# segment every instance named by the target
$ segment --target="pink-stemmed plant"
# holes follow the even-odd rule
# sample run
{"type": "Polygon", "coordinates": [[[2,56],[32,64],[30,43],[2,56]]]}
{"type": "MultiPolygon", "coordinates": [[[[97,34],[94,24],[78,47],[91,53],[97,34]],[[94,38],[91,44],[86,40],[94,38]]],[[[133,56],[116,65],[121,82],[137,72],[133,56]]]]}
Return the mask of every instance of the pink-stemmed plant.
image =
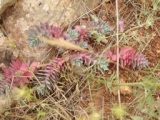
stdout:
{"type": "Polygon", "coordinates": [[[35,70],[38,64],[37,62],[33,62],[32,64],[28,65],[27,65],[24,63],[18,60],[12,60],[12,62],[11,62],[9,67],[3,68],[3,73],[4,77],[7,82],[12,84],[14,86],[20,86],[24,84],[29,82],[29,79],[28,78],[32,77],[32,73],[31,72],[35,70]]]}
{"type": "MultiPolygon", "coordinates": [[[[146,56],[139,52],[137,52],[131,47],[125,47],[121,48],[119,55],[120,57],[119,56],[120,61],[120,65],[126,67],[132,67],[133,69],[138,68],[136,69],[141,69],[147,67],[149,63],[146,57],[146,56]]],[[[104,55],[105,55],[106,58],[112,61],[116,61],[117,57],[116,51],[115,49],[113,53],[111,50],[107,50],[104,55]]]]}

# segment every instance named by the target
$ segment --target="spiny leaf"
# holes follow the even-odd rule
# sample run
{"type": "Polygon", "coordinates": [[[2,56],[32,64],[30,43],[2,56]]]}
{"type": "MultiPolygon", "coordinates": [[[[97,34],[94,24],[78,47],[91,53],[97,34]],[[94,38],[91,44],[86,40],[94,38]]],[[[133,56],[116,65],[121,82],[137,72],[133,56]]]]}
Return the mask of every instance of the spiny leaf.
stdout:
{"type": "Polygon", "coordinates": [[[89,31],[91,35],[91,36],[98,44],[103,43],[107,43],[108,41],[106,39],[105,35],[102,34],[95,30],[90,30],[92,31],[89,31]]]}

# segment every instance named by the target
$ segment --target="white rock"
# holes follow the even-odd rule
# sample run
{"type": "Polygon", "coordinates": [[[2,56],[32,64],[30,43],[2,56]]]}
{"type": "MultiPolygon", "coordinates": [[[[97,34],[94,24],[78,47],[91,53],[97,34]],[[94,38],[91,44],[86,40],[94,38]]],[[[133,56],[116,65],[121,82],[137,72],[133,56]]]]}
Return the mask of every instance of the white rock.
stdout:
{"type": "Polygon", "coordinates": [[[43,6],[43,10],[47,12],[48,10],[49,12],[49,8],[48,4],[46,4],[43,6]]]}

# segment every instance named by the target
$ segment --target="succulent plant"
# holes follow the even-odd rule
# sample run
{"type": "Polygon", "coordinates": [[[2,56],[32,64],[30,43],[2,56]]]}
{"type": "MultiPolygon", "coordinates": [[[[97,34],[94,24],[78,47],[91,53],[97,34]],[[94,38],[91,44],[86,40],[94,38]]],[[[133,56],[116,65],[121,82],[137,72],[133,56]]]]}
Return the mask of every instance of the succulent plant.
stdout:
{"type": "Polygon", "coordinates": [[[54,66],[58,68],[60,70],[62,67],[65,61],[63,58],[55,58],[52,60],[52,64],[54,64],[54,66]]]}
{"type": "Polygon", "coordinates": [[[58,77],[59,79],[59,71],[60,71],[62,67],[64,62],[66,62],[61,58],[54,58],[51,63],[45,66],[44,69],[38,71],[38,74],[37,72],[36,76],[40,82],[42,84],[40,85],[39,83],[35,82],[36,86],[36,90],[39,95],[43,95],[47,92],[45,91],[50,91],[50,92],[54,90],[55,90],[55,82],[56,84],[58,77]]]}
{"type": "Polygon", "coordinates": [[[45,36],[51,38],[58,38],[62,37],[63,39],[63,29],[62,29],[59,27],[52,25],[47,24],[49,23],[42,23],[39,25],[35,25],[35,26],[30,28],[28,38],[27,38],[29,45],[35,47],[33,46],[38,46],[40,42],[41,41],[37,38],[40,36],[45,36]]]}
{"type": "Polygon", "coordinates": [[[28,40],[28,44],[33,47],[38,46],[40,42],[39,38],[38,38],[35,36],[30,35],[27,40],[28,40]]]}
{"type": "Polygon", "coordinates": [[[85,49],[88,48],[88,42],[84,41],[81,41],[77,44],[79,44],[79,46],[85,49]]]}
{"type": "Polygon", "coordinates": [[[88,25],[89,23],[89,28],[90,30],[94,30],[104,35],[108,34],[110,31],[110,25],[101,19],[93,15],[91,15],[92,21],[89,21],[88,25]]]}
{"type": "MultiPolygon", "coordinates": [[[[39,91],[41,87],[41,90],[43,88],[44,90],[44,88],[49,90],[52,91],[53,90],[52,86],[52,82],[54,85],[54,81],[55,83],[58,76],[58,72],[57,74],[55,67],[52,65],[47,65],[45,69],[43,70],[39,70],[37,74],[36,75],[42,85],[41,86],[40,88],[39,85],[38,86],[39,90],[38,88],[39,91]]],[[[40,83],[36,83],[38,84],[40,83]]]]}
{"type": "Polygon", "coordinates": [[[67,31],[66,32],[64,35],[66,39],[70,41],[74,41],[78,40],[79,34],[78,30],[74,29],[70,29],[67,31]]]}
{"type": "MultiPolygon", "coordinates": [[[[48,36],[50,35],[50,34],[48,30],[47,27],[48,29],[47,25],[48,27],[48,24],[44,24],[40,23],[40,25],[35,25],[32,29],[32,31],[35,31],[33,32],[35,35],[39,36],[37,35],[48,36]],[[35,34],[35,33],[36,33],[37,34],[35,34]]],[[[32,33],[31,32],[31,34],[32,34],[32,33]]]]}
{"type": "Polygon", "coordinates": [[[101,60],[98,60],[97,64],[98,68],[99,69],[104,71],[109,70],[108,65],[109,67],[107,60],[103,59],[99,59],[101,60]]]}
{"type": "Polygon", "coordinates": [[[59,27],[54,25],[50,25],[47,23],[41,23],[40,25],[36,25],[34,28],[34,32],[33,31],[32,29],[33,34],[34,33],[35,33],[37,34],[35,35],[40,35],[49,37],[58,38],[63,37],[63,29],[62,29],[59,27]]]}
{"type": "Polygon", "coordinates": [[[104,55],[108,60],[112,61],[116,61],[117,59],[116,50],[116,48],[112,54],[112,52],[109,48],[108,50],[106,50],[104,55]]]}
{"type": "Polygon", "coordinates": [[[136,53],[132,64],[132,68],[135,69],[136,68],[140,69],[148,67],[149,62],[148,61],[146,57],[147,56],[145,56],[141,53],[136,53]]]}
{"type": "Polygon", "coordinates": [[[74,67],[74,65],[78,67],[80,67],[83,63],[82,57],[77,55],[78,54],[73,54],[75,55],[71,55],[70,59],[71,57],[70,61],[71,59],[71,63],[74,67]]]}
{"type": "Polygon", "coordinates": [[[109,24],[105,23],[107,22],[102,21],[97,25],[97,29],[101,34],[105,35],[109,33],[110,32],[110,28],[109,24]]]}
{"type": "MultiPolygon", "coordinates": [[[[120,51],[120,63],[122,66],[131,67],[134,69],[141,69],[147,67],[149,63],[146,57],[142,53],[138,52],[136,52],[133,48],[129,47],[123,47],[120,51]]],[[[117,55],[116,57],[116,52],[115,50],[114,54],[110,51],[112,50],[107,50],[105,53],[105,57],[113,61],[116,61],[117,55]]]]}
{"type": "Polygon", "coordinates": [[[53,25],[48,25],[48,27],[45,28],[48,30],[49,34],[51,34],[53,38],[60,38],[63,37],[63,29],[60,28],[61,28],[53,25]],[[48,28],[48,29],[47,28],[48,28]]]}
{"type": "Polygon", "coordinates": [[[93,64],[96,64],[97,68],[97,69],[105,71],[108,70],[108,64],[107,60],[103,59],[97,59],[99,58],[94,55],[90,53],[78,52],[80,53],[73,54],[70,56],[70,60],[72,65],[77,65],[75,66],[79,67],[83,64],[84,65],[89,66],[93,64]]]}
{"type": "Polygon", "coordinates": [[[24,84],[29,82],[29,79],[27,78],[32,77],[32,73],[30,72],[31,70],[34,71],[38,63],[37,62],[33,62],[32,64],[27,65],[22,62],[18,60],[12,60],[11,64],[10,62],[10,67],[3,68],[3,72],[4,78],[7,82],[14,85],[15,86],[20,86],[24,84]]]}
{"type": "Polygon", "coordinates": [[[44,83],[41,87],[40,85],[35,86],[35,89],[38,95],[41,96],[39,95],[44,96],[45,94],[45,88],[44,83]]]}
{"type": "Polygon", "coordinates": [[[120,61],[122,66],[127,66],[131,65],[133,69],[137,68],[139,69],[144,68],[148,66],[148,61],[146,57],[141,53],[140,52],[136,52],[133,48],[129,47],[125,47],[121,49],[120,54],[120,61]]]}
{"type": "Polygon", "coordinates": [[[95,64],[97,61],[97,57],[94,55],[90,53],[81,53],[80,56],[82,57],[84,65],[90,66],[91,64],[95,64]]]}
{"type": "Polygon", "coordinates": [[[102,34],[95,30],[91,30],[90,33],[91,37],[94,39],[97,44],[101,44],[102,42],[105,43],[107,42],[106,39],[105,35],[102,34]]]}
{"type": "Polygon", "coordinates": [[[86,28],[86,26],[82,26],[76,25],[75,27],[75,31],[76,29],[79,33],[79,38],[80,40],[84,40],[88,38],[88,33],[87,35],[88,32],[86,28]]]}

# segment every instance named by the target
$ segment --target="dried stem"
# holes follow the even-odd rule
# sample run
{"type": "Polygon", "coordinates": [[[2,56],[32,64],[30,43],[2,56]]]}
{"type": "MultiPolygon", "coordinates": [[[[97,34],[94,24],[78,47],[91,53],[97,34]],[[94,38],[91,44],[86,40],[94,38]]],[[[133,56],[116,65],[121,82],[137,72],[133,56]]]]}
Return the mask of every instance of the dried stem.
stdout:
{"type": "MultiPolygon", "coordinates": [[[[116,20],[116,26],[117,26],[116,30],[117,28],[116,32],[116,36],[117,50],[117,66],[116,75],[118,84],[120,84],[119,73],[119,15],[118,4],[118,0],[116,0],[116,15],[117,19],[116,20]]],[[[120,88],[118,85],[118,98],[119,106],[121,109],[121,99],[120,92],[120,88]]],[[[122,120],[122,116],[120,119],[122,120]]]]}

